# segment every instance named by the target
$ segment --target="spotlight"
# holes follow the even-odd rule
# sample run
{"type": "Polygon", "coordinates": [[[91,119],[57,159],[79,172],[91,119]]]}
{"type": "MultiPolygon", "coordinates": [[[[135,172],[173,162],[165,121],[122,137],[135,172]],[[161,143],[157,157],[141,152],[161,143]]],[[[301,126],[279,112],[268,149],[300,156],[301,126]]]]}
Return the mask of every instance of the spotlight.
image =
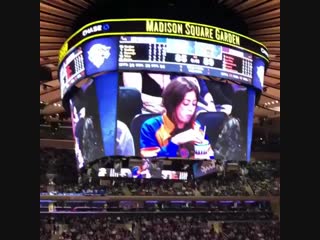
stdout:
{"type": "Polygon", "coordinates": [[[43,110],[45,108],[46,104],[45,103],[41,101],[40,104],[40,110],[43,110]]]}

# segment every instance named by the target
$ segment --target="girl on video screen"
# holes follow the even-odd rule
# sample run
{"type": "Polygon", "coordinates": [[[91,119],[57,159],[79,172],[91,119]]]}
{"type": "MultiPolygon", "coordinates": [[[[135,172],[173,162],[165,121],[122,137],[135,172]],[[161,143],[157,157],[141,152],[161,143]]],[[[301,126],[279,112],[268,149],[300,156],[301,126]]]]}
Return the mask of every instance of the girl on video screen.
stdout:
{"type": "Polygon", "coordinates": [[[206,142],[208,147],[207,151],[208,155],[212,156],[213,152],[205,134],[199,123],[195,121],[197,104],[199,100],[199,90],[195,83],[182,77],[170,82],[163,92],[162,97],[162,103],[165,109],[165,113],[160,116],[154,117],[147,120],[142,124],[140,135],[140,147],[141,152],[148,151],[148,149],[152,149],[152,151],[156,151],[156,156],[178,157],[187,158],[194,158],[194,145],[206,142]]]}

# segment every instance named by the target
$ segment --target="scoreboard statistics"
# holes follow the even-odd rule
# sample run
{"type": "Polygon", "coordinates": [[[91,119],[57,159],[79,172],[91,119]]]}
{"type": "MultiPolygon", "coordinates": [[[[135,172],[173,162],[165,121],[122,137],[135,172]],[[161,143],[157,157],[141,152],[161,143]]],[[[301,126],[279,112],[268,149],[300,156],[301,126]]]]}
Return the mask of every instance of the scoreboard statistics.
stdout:
{"type": "Polygon", "coordinates": [[[249,53],[224,46],[201,42],[176,38],[158,37],[126,36],[121,36],[119,42],[119,55],[118,62],[119,70],[135,71],[136,70],[145,70],[167,72],[180,72],[192,74],[199,74],[218,77],[225,78],[251,84],[252,80],[253,56],[249,53]]]}
{"type": "Polygon", "coordinates": [[[63,63],[60,68],[60,77],[59,75],[62,92],[61,90],[61,97],[62,99],[64,95],[67,90],[80,79],[84,78],[85,76],[85,66],[84,61],[83,52],[81,48],[78,48],[70,54],[63,63]]]}

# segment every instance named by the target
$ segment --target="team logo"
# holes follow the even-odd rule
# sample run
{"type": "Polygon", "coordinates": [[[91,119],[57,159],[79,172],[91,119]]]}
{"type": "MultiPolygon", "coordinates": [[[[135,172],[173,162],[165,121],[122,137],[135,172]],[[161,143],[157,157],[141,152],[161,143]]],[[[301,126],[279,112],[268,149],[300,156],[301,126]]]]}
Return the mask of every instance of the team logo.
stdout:
{"type": "Polygon", "coordinates": [[[263,86],[264,78],[265,67],[263,66],[258,66],[257,69],[257,75],[261,84],[261,86],[263,86]]]}
{"type": "Polygon", "coordinates": [[[106,46],[102,44],[98,43],[99,44],[95,44],[89,49],[88,53],[88,57],[89,61],[93,64],[98,68],[100,68],[103,63],[104,65],[104,61],[108,59],[109,58],[111,54],[110,51],[111,47],[110,46],[106,46]]]}

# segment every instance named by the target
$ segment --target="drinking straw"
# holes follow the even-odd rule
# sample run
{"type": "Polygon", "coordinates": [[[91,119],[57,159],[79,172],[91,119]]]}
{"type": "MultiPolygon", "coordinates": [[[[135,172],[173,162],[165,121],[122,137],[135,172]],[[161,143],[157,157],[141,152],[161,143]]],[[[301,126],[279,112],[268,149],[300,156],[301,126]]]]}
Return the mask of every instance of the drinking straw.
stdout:
{"type": "Polygon", "coordinates": [[[206,126],[204,126],[203,141],[204,139],[205,141],[206,128],[206,126]]]}

